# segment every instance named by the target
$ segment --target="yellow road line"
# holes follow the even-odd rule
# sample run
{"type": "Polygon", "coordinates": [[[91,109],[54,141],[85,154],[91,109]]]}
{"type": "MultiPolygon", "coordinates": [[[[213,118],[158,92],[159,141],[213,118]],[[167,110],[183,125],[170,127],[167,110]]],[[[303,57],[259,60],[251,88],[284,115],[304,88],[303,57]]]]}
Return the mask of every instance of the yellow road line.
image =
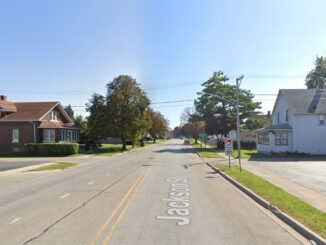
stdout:
{"type": "Polygon", "coordinates": [[[146,171],[145,169],[142,173],[136,180],[129,190],[120,202],[113,212],[110,216],[102,226],[100,230],[96,235],[94,239],[91,241],[90,245],[95,245],[98,240],[102,234],[103,232],[107,227],[110,223],[111,221],[119,210],[131,193],[134,189],[145,172],[146,171]]]}
{"type": "Polygon", "coordinates": [[[136,188],[134,193],[133,193],[125,207],[122,211],[112,227],[110,231],[106,237],[105,238],[102,244],[103,245],[105,244],[106,245],[110,240],[117,226],[121,220],[132,202],[141,186],[148,175],[152,167],[150,167],[136,188]]]}

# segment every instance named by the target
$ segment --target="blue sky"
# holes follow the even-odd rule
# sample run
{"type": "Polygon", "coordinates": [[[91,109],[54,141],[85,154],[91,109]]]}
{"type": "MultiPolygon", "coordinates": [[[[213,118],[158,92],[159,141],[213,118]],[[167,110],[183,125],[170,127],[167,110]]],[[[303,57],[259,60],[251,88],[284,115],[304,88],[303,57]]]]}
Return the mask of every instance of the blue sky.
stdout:
{"type": "MultiPolygon", "coordinates": [[[[200,84],[209,78],[213,71],[222,70],[231,78],[230,82],[235,83],[235,77],[244,74],[242,88],[250,89],[255,94],[276,94],[280,88],[304,88],[304,79],[307,72],[312,69],[316,55],[326,55],[326,1],[285,0],[281,1],[236,0],[220,1],[161,1],[0,1],[0,93],[8,95],[10,101],[61,101],[63,105],[83,106],[90,98],[93,92],[105,93],[104,85],[120,74],[129,74],[139,81],[153,102],[176,101],[196,98],[196,92],[201,90],[200,84]]],[[[154,104],[153,108],[160,111],[169,119],[171,128],[180,123],[180,115],[185,107],[191,106],[192,102],[183,102],[168,104],[154,104]]],[[[262,112],[272,109],[275,96],[257,96],[255,100],[263,102],[262,112]]],[[[85,115],[82,107],[75,107],[76,112],[85,115]]]]}

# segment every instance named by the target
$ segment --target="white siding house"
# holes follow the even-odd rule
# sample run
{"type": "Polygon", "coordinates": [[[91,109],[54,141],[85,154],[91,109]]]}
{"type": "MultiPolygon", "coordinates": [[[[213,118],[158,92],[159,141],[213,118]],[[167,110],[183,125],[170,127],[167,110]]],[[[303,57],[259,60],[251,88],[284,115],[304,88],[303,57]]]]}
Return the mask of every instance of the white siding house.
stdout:
{"type": "Polygon", "coordinates": [[[272,126],[261,129],[257,131],[257,149],[259,153],[282,152],[294,152],[314,154],[326,154],[326,89],[283,89],[279,91],[273,110],[272,117],[272,126]]]}

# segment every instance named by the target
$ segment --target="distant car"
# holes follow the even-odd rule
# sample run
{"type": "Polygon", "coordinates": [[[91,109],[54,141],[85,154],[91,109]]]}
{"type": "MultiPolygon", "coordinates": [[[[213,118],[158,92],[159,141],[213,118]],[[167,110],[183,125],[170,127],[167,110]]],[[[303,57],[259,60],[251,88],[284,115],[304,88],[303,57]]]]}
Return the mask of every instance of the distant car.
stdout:
{"type": "Polygon", "coordinates": [[[184,144],[188,144],[186,145],[190,144],[190,143],[189,139],[185,139],[184,142],[184,144]]]}

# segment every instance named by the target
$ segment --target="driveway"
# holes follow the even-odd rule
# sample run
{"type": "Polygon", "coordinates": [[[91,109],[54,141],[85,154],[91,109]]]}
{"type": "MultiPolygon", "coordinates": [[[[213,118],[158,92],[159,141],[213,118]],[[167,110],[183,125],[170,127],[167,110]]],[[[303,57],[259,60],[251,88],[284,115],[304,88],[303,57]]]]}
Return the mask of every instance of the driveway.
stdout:
{"type": "Polygon", "coordinates": [[[326,161],[248,161],[249,164],[263,168],[268,170],[284,178],[297,183],[307,188],[311,189],[324,195],[326,195],[326,161]]]}

